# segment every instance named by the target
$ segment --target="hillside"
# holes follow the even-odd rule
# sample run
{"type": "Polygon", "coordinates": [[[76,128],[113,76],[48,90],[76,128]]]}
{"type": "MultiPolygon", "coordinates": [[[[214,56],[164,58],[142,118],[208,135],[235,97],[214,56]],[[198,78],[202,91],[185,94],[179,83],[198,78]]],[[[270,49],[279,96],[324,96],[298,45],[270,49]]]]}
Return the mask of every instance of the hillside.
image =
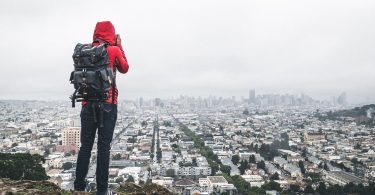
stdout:
{"type": "MultiPolygon", "coordinates": [[[[13,195],[19,194],[26,195],[85,195],[96,194],[94,193],[79,193],[71,191],[62,190],[56,185],[47,181],[38,181],[22,180],[18,181],[7,179],[0,179],[0,194],[13,195]]],[[[155,184],[145,184],[144,186],[140,186],[133,183],[124,183],[118,190],[118,195],[131,195],[142,194],[149,195],[153,194],[162,195],[171,195],[174,194],[170,192],[165,188],[155,184]]]]}
{"type": "Polygon", "coordinates": [[[343,110],[335,111],[334,112],[330,111],[326,113],[318,113],[316,116],[321,120],[342,120],[340,121],[346,120],[349,118],[351,118],[358,124],[374,127],[375,125],[375,104],[371,104],[369,105],[365,105],[361,107],[356,107],[352,109],[343,110]]]}

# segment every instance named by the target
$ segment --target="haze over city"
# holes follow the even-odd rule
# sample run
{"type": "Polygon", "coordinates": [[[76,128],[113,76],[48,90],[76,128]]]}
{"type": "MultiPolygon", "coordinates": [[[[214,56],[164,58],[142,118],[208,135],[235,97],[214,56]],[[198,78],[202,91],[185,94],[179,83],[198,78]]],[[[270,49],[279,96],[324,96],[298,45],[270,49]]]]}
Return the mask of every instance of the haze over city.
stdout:
{"type": "Polygon", "coordinates": [[[130,65],[129,74],[118,75],[119,99],[130,99],[140,97],[150,98],[157,97],[165,98],[176,97],[180,95],[205,96],[213,95],[247,97],[249,89],[255,89],[257,94],[268,93],[287,93],[298,94],[305,93],[317,99],[330,99],[346,91],[350,102],[375,101],[375,80],[374,61],[375,40],[373,36],[375,32],[375,2],[368,0],[344,1],[332,0],[300,1],[296,0],[276,1],[196,1],[106,1],[105,5],[100,1],[49,1],[0,1],[0,17],[2,45],[0,49],[2,74],[0,78],[0,99],[18,99],[67,100],[73,89],[68,80],[70,73],[73,69],[72,55],[75,44],[79,42],[86,43],[91,42],[94,28],[97,21],[111,20],[122,37],[124,49],[130,65]]]}

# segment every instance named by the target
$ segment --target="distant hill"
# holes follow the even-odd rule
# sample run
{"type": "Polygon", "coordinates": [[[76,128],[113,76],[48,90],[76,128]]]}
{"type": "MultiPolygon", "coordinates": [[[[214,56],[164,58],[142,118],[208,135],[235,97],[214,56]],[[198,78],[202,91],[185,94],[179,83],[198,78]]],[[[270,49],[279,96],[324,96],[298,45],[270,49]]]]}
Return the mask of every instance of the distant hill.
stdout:
{"type": "Polygon", "coordinates": [[[361,107],[356,107],[352,109],[342,110],[332,112],[332,111],[322,114],[317,114],[317,117],[321,120],[347,120],[347,118],[351,118],[358,124],[360,124],[373,127],[375,126],[375,104],[371,104],[369,105],[365,105],[361,107]]]}
{"type": "Polygon", "coordinates": [[[343,110],[335,112],[338,116],[347,117],[354,117],[352,118],[361,117],[367,117],[367,112],[370,111],[370,112],[375,114],[375,104],[371,104],[369,105],[365,105],[361,107],[356,107],[352,109],[347,110],[343,110]]]}

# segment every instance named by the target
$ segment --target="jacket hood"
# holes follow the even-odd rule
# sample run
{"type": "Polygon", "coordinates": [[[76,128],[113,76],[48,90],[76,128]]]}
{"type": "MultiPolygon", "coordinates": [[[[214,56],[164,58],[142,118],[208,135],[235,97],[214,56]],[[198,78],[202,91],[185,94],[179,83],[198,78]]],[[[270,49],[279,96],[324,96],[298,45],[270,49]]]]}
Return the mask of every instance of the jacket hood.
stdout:
{"type": "Polygon", "coordinates": [[[105,21],[101,22],[97,22],[94,33],[93,37],[93,41],[97,40],[95,39],[100,39],[105,41],[109,43],[111,45],[115,45],[116,37],[115,29],[113,25],[110,21],[105,21]]]}

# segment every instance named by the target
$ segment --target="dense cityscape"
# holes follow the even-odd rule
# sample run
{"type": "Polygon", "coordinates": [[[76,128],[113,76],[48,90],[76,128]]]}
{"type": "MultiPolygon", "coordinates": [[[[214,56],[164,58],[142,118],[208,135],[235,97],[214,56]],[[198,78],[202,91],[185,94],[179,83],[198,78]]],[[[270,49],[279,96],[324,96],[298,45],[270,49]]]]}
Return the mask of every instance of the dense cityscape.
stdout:
{"type": "MultiPolygon", "coordinates": [[[[130,182],[140,186],[149,183],[154,183],[176,194],[339,194],[355,192],[361,194],[370,194],[374,191],[375,171],[375,105],[352,105],[347,101],[346,92],[329,101],[315,100],[307,95],[269,94],[256,95],[255,90],[250,90],[248,97],[239,99],[211,96],[206,98],[182,96],[172,99],[142,99],[121,101],[118,105],[119,112],[112,144],[109,177],[110,188],[114,195],[118,188],[125,183],[130,182]]],[[[75,175],[75,166],[80,144],[80,105],[73,109],[68,101],[37,101],[4,100],[0,102],[0,152],[15,155],[25,154],[40,155],[43,159],[41,163],[46,175],[42,177],[66,190],[72,189],[75,175]]],[[[88,190],[95,189],[96,144],[94,144],[88,176],[88,190]]],[[[20,171],[19,177],[29,179],[24,171],[20,171]]],[[[5,161],[0,159],[0,166],[7,167],[5,161]]],[[[0,171],[3,177],[10,172],[0,171]]],[[[11,174],[17,179],[18,171],[11,174]]]]}

